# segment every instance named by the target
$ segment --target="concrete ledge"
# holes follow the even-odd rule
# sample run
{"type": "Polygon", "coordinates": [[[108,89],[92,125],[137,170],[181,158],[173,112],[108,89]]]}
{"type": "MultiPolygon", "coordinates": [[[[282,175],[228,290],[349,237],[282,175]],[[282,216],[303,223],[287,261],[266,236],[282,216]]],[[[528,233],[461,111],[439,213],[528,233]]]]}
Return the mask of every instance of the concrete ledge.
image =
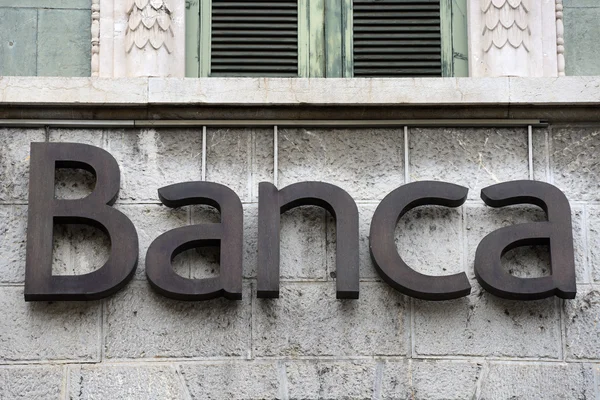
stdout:
{"type": "Polygon", "coordinates": [[[265,106],[322,105],[394,106],[532,105],[560,105],[579,106],[600,105],[600,77],[524,78],[409,78],[401,79],[379,78],[340,79],[268,78],[146,78],[124,79],[23,77],[0,77],[0,105],[54,105],[109,106],[185,105],[236,106],[246,105],[265,106]]]}

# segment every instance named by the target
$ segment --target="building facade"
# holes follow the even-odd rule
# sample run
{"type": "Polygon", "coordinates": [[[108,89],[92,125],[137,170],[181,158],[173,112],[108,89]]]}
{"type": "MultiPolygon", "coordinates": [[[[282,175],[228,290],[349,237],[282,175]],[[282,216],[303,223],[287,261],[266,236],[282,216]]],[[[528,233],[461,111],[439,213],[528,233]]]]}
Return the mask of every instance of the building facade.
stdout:
{"type": "MultiPolygon", "coordinates": [[[[0,232],[0,303],[4,314],[0,331],[0,399],[38,399],[306,399],[600,399],[600,64],[599,4],[593,0],[500,0],[380,1],[352,0],[244,1],[118,0],[0,1],[0,232]],[[32,142],[76,142],[100,147],[112,155],[120,167],[120,191],[114,206],[134,223],[139,240],[138,266],[132,281],[115,295],[96,301],[24,302],[31,147],[32,142]],[[576,299],[547,298],[528,302],[498,298],[481,287],[474,275],[474,255],[483,237],[499,228],[547,219],[542,209],[534,206],[487,207],[480,197],[483,187],[514,180],[544,181],[561,189],[570,201],[577,287],[576,299]],[[183,226],[220,222],[219,213],[211,206],[166,207],[159,198],[157,189],[190,180],[223,183],[237,194],[243,206],[243,300],[176,301],[155,293],[145,276],[146,252],[158,235],[183,226]],[[321,207],[303,206],[281,216],[280,297],[271,300],[257,297],[259,182],[269,182],[281,188],[303,181],[322,181],[338,186],[352,196],[359,210],[359,300],[336,300],[336,233],[334,217],[321,207]],[[468,274],[472,294],[456,300],[436,302],[407,297],[384,283],[369,255],[369,232],[374,211],[386,195],[405,184],[429,180],[453,183],[470,189],[465,203],[459,207],[421,206],[404,215],[396,225],[396,246],[403,259],[418,272],[429,275],[468,274]]],[[[110,256],[111,241],[103,231],[86,225],[55,223],[51,272],[55,275],[81,275],[100,269],[110,256]]],[[[503,257],[503,269],[516,277],[529,278],[551,275],[548,245],[514,248],[503,257]]],[[[220,275],[219,257],[226,249],[207,247],[186,251],[172,261],[178,275],[197,280],[220,275]]],[[[57,168],[54,193],[58,199],[82,199],[95,189],[95,177],[86,171],[57,168]]]]}

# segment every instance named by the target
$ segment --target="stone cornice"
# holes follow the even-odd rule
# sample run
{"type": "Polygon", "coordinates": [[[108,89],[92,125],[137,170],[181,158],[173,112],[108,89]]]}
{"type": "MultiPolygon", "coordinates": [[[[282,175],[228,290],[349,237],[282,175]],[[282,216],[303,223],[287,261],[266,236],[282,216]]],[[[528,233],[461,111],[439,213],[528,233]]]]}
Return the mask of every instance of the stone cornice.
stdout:
{"type": "Polygon", "coordinates": [[[0,77],[0,105],[71,106],[121,106],[176,105],[233,106],[249,105],[254,106],[316,106],[320,105],[385,106],[465,106],[520,105],[581,106],[600,105],[600,77],[522,78],[417,78],[395,79],[327,79],[255,78],[211,78],[189,79],[163,78],[134,78],[112,79],[90,78],[6,77],[0,77]]]}

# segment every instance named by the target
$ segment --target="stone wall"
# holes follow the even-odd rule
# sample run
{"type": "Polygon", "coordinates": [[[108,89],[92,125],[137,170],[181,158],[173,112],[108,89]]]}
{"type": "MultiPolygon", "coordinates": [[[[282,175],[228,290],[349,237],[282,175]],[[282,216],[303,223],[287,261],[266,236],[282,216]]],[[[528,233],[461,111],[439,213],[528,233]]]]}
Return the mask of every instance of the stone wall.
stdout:
{"type": "MultiPolygon", "coordinates": [[[[252,398],[497,399],[600,399],[600,165],[598,161],[600,130],[597,125],[555,125],[534,131],[531,144],[526,128],[477,129],[409,128],[406,149],[403,129],[278,129],[278,149],[274,148],[274,129],[207,129],[204,155],[202,129],[121,130],[0,128],[0,174],[3,180],[0,190],[0,309],[4,310],[0,335],[0,398],[49,399],[248,399],[252,398]],[[118,294],[102,301],[83,303],[25,303],[23,299],[27,211],[29,143],[33,141],[80,142],[106,148],[121,166],[121,193],[115,206],[134,222],[140,239],[140,263],[134,281],[118,294]],[[504,301],[485,292],[472,277],[475,248],[483,236],[501,226],[544,219],[541,210],[527,207],[487,208],[479,198],[479,189],[497,182],[527,178],[531,175],[562,188],[572,203],[579,297],[568,302],[554,298],[530,302],[504,301]],[[172,210],[160,205],[156,190],[168,184],[201,179],[204,171],[207,180],[226,184],[240,196],[245,210],[244,273],[244,300],[237,302],[222,300],[188,303],[169,300],[151,292],[144,273],[144,256],[150,242],[163,232],[186,224],[219,221],[213,209],[194,207],[172,210]],[[303,180],[320,180],[342,186],[358,202],[360,214],[360,300],[335,300],[335,231],[332,219],[321,209],[305,206],[282,216],[282,273],[281,298],[272,300],[256,299],[257,183],[273,180],[280,187],[303,180]],[[368,255],[368,230],[375,207],[386,194],[407,180],[436,179],[470,187],[469,201],[461,208],[423,207],[412,211],[398,223],[397,244],[401,255],[419,272],[440,275],[466,271],[474,288],[470,297],[448,302],[425,302],[403,296],[380,281],[368,255]],[[530,143],[534,161],[529,163],[530,143]]],[[[102,265],[107,256],[109,243],[100,231],[74,226],[55,227],[54,273],[86,273],[102,265]]],[[[520,277],[548,274],[548,251],[542,247],[514,250],[505,256],[505,268],[520,277]]],[[[179,274],[203,278],[218,273],[217,250],[188,251],[174,260],[179,274]]],[[[80,198],[93,189],[93,178],[87,174],[58,172],[56,186],[57,197],[80,198]]]]}

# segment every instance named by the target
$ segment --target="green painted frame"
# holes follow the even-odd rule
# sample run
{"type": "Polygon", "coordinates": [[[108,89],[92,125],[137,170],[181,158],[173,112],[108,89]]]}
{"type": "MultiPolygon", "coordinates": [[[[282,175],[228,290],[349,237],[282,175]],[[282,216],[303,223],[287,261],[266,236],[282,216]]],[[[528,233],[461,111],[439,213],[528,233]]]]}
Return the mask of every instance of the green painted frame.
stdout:
{"type": "MultiPolygon", "coordinates": [[[[353,0],[298,0],[298,77],[353,77],[353,0]]],[[[468,50],[467,31],[467,0],[440,0],[441,12],[442,54],[442,77],[468,77],[468,67],[467,54],[468,50]]],[[[211,60],[211,18],[212,0],[187,0],[186,6],[186,77],[209,77],[211,60]]]]}

